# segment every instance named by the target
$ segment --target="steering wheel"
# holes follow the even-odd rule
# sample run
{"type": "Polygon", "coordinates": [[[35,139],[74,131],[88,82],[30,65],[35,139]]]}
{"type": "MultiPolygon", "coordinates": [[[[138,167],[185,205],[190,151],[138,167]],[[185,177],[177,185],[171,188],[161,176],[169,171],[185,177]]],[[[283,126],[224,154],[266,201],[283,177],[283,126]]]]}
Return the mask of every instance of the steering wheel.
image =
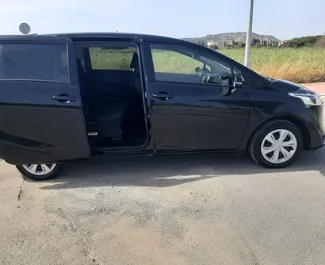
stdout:
{"type": "Polygon", "coordinates": [[[217,84],[221,84],[223,81],[228,79],[229,81],[229,75],[228,73],[220,72],[222,73],[217,73],[203,72],[200,76],[200,82],[203,83],[209,83],[209,82],[217,84]]]}
{"type": "Polygon", "coordinates": [[[200,75],[199,79],[200,77],[200,83],[208,83],[210,79],[211,75],[211,73],[205,72],[204,74],[204,72],[200,75]]]}

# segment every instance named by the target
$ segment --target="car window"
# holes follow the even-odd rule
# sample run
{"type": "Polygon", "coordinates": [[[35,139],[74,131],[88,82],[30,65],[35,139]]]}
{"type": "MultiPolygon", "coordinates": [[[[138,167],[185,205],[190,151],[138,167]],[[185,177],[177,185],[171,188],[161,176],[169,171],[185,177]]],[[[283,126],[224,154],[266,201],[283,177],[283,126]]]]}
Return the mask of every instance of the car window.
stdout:
{"type": "Polygon", "coordinates": [[[137,51],[135,47],[119,47],[115,48],[107,47],[90,47],[89,50],[90,57],[92,69],[97,70],[127,70],[131,71],[131,64],[133,56],[137,51]]]}
{"type": "Polygon", "coordinates": [[[0,44],[0,79],[11,79],[34,80],[50,81],[65,82],[69,82],[68,57],[66,45],[57,44],[0,44]]]}
{"type": "Polygon", "coordinates": [[[196,50],[182,46],[175,45],[151,45],[151,51],[155,76],[156,81],[179,82],[192,83],[228,85],[232,82],[232,70],[230,66],[222,61],[196,50]]]}
{"type": "MultiPolygon", "coordinates": [[[[173,50],[161,49],[152,49],[152,54],[155,72],[161,72],[179,74],[196,74],[195,69],[199,66],[203,66],[203,63],[196,59],[187,55],[181,53],[173,50]]],[[[207,67],[211,70],[209,66],[207,67]]]]}

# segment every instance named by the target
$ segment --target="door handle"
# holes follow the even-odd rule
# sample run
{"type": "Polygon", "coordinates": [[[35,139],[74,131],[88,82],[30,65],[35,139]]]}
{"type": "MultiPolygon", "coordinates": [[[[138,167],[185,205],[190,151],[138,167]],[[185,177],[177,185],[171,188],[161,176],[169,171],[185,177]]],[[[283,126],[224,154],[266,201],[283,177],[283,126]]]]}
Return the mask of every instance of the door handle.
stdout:
{"type": "Polygon", "coordinates": [[[57,101],[61,103],[68,103],[72,101],[76,101],[76,97],[65,94],[59,94],[61,95],[53,96],[52,99],[57,101]]]}
{"type": "Polygon", "coordinates": [[[172,95],[167,93],[168,92],[160,92],[157,94],[153,93],[152,96],[154,98],[156,98],[160,100],[168,100],[173,98],[173,96],[172,95]]]}

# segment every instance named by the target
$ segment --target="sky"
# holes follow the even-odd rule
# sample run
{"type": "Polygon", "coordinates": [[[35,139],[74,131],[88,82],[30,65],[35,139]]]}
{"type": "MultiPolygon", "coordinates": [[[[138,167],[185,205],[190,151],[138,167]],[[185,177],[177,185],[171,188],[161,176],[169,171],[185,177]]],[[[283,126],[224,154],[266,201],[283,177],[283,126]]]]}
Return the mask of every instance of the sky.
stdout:
{"type": "MultiPolygon", "coordinates": [[[[19,34],[18,26],[22,22],[27,22],[32,28],[32,33],[40,34],[46,33],[83,32],[126,32],[162,35],[179,38],[186,37],[198,37],[211,34],[246,31],[248,22],[248,0],[165,0],[161,1],[155,0],[57,0],[50,1],[42,0],[0,0],[0,34],[19,34]]],[[[308,35],[325,34],[325,0],[255,0],[254,11],[253,32],[260,34],[270,34],[282,40],[308,35]]]]}

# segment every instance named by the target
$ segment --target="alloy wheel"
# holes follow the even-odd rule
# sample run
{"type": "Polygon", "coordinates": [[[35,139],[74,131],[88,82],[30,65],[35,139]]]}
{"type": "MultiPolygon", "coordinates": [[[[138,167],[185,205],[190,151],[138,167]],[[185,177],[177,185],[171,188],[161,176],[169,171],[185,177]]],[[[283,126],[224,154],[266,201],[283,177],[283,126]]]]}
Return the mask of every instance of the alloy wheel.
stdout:
{"type": "Polygon", "coordinates": [[[25,170],[29,173],[35,175],[42,176],[46,175],[50,173],[55,169],[57,164],[33,164],[29,165],[22,165],[25,170]]]}

